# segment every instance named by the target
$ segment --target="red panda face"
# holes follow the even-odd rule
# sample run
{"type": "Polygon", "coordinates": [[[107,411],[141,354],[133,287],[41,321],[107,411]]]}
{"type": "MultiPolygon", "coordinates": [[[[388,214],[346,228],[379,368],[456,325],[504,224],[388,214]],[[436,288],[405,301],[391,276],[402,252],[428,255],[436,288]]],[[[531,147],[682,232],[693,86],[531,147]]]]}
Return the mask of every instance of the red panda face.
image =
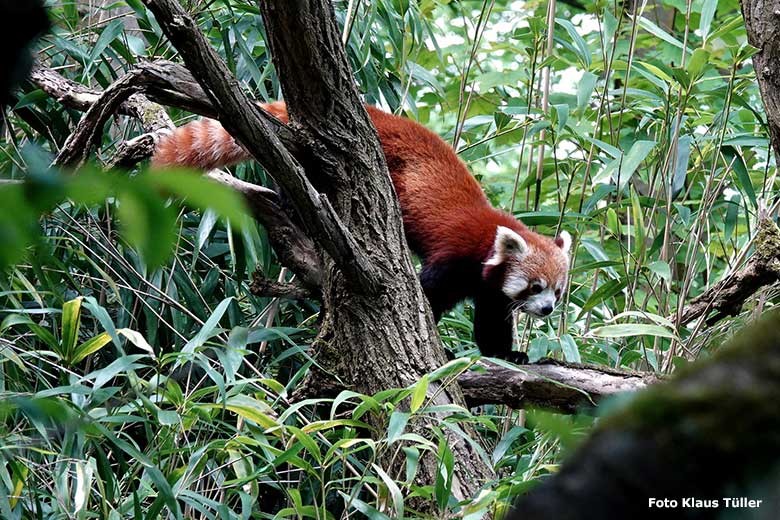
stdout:
{"type": "Polygon", "coordinates": [[[485,263],[483,277],[486,282],[499,286],[501,291],[513,301],[513,307],[537,318],[542,318],[551,314],[566,288],[569,264],[570,235],[565,231],[553,240],[544,236],[529,233],[527,240],[513,230],[499,225],[497,229],[492,255],[485,263]]]}

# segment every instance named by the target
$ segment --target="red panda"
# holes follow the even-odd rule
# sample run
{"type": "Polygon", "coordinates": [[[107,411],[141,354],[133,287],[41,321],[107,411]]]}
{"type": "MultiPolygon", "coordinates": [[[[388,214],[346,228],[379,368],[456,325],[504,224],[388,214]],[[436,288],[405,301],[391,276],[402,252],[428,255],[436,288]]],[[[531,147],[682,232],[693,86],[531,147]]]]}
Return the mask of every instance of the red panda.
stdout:
{"type": "MultiPolygon", "coordinates": [[[[436,320],[462,300],[472,298],[475,307],[474,330],[475,341],[483,354],[522,362],[524,354],[512,353],[513,332],[512,313],[516,309],[538,318],[551,314],[567,285],[571,237],[565,231],[554,239],[533,232],[512,216],[491,206],[481,188],[452,148],[437,135],[416,122],[367,106],[368,112],[377,130],[402,211],[404,228],[409,246],[422,260],[420,279],[436,320]]],[[[181,127],[159,142],[152,163],[156,167],[179,165],[208,170],[230,165],[249,159],[249,155],[216,121],[205,119],[181,127]]],[[[288,122],[286,107],[283,101],[261,106],[284,123],[288,122]]]]}

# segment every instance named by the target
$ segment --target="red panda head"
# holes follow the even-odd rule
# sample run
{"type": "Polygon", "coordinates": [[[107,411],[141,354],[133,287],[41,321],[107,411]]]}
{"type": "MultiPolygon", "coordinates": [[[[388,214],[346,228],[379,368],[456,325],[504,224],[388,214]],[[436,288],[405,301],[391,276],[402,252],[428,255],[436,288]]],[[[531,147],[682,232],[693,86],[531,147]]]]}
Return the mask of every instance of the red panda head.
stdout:
{"type": "Polygon", "coordinates": [[[565,230],[554,240],[526,230],[526,238],[508,227],[498,226],[493,247],[488,259],[484,264],[483,277],[487,283],[497,287],[514,302],[516,308],[534,317],[542,318],[550,314],[565,291],[568,278],[569,260],[569,252],[571,245],[571,236],[565,230]]]}

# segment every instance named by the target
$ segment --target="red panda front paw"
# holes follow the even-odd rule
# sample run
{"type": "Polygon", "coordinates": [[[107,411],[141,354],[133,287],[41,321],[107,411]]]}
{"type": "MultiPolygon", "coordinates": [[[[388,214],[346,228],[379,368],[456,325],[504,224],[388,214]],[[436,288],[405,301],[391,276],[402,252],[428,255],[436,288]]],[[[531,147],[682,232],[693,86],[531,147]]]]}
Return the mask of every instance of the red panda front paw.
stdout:
{"type": "Polygon", "coordinates": [[[498,356],[506,361],[519,365],[524,365],[529,364],[529,358],[526,352],[516,351],[512,351],[500,356],[498,356]]]}

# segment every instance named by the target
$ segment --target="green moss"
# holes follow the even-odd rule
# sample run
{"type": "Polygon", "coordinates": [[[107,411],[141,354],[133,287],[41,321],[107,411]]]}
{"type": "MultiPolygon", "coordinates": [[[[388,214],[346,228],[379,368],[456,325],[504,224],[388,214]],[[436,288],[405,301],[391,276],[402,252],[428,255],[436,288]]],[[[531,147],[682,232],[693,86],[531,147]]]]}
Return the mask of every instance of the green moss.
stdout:
{"type": "Polygon", "coordinates": [[[756,249],[755,254],[759,259],[769,263],[778,271],[780,271],[780,230],[772,219],[762,219],[759,224],[755,241],[756,245],[756,249]]]}

